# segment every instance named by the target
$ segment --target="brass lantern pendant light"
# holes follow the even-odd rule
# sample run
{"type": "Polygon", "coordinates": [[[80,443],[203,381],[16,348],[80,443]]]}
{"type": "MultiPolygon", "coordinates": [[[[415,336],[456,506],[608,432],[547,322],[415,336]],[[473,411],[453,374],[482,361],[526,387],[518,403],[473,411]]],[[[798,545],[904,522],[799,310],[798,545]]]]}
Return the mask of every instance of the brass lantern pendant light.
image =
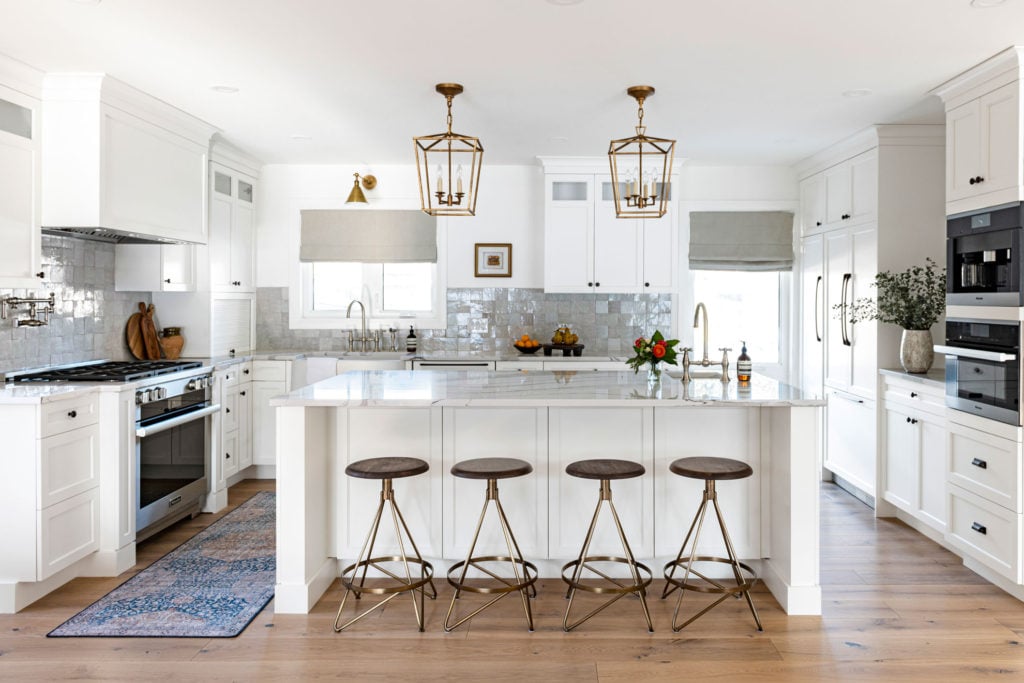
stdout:
{"type": "Polygon", "coordinates": [[[436,84],[436,91],[447,99],[447,131],[443,133],[414,137],[422,211],[434,216],[474,216],[483,149],[478,138],[452,132],[452,102],[454,97],[463,92],[463,86],[455,83],[436,84]]]}
{"type": "Polygon", "coordinates": [[[608,151],[609,157],[617,218],[656,218],[666,215],[668,204],[670,175],[674,156],[675,140],[647,136],[644,121],[644,102],[656,92],[652,86],[634,86],[627,89],[627,94],[636,99],[638,106],[638,123],[635,129],[636,135],[622,139],[612,140],[608,151]]]}

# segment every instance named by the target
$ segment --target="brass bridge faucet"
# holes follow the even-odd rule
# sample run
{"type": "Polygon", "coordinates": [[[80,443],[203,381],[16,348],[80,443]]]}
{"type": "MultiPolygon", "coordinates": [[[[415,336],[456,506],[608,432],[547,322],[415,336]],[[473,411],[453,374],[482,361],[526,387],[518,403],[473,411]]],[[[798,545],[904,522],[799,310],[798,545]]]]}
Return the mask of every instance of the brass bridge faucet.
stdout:
{"type": "MultiPolygon", "coordinates": [[[[710,361],[708,355],[708,319],[707,308],[703,302],[699,302],[695,309],[693,326],[696,331],[702,320],[703,324],[703,357],[697,364],[704,368],[714,365],[720,365],[722,369],[721,382],[731,381],[728,373],[729,365],[728,352],[733,349],[726,347],[719,348],[723,353],[721,361],[715,362],[710,361]]],[[[690,355],[691,348],[685,346],[682,350],[683,356],[683,371],[682,382],[688,382],[692,379],[689,373],[689,369],[691,364],[690,355]]]]}

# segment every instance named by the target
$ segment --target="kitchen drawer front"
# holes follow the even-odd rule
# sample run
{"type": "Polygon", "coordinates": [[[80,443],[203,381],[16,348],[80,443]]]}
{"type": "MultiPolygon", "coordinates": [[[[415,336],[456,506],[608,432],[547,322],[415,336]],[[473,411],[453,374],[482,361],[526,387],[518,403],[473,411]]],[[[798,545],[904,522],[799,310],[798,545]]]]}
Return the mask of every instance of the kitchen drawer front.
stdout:
{"type": "Polygon", "coordinates": [[[74,429],[98,423],[99,399],[97,392],[84,392],[81,396],[76,395],[69,399],[41,403],[41,437],[47,437],[74,429]]]}
{"type": "Polygon", "coordinates": [[[99,426],[95,424],[90,426],[56,435],[40,440],[40,464],[39,489],[37,497],[37,509],[43,509],[99,485],[99,448],[98,444],[99,426]]]}
{"type": "Polygon", "coordinates": [[[99,549],[99,488],[97,487],[39,511],[38,538],[38,579],[43,580],[99,549]]]}
{"type": "Polygon", "coordinates": [[[227,388],[223,395],[222,416],[221,431],[225,433],[238,429],[238,405],[239,389],[237,385],[227,388]]]}
{"type": "Polygon", "coordinates": [[[285,361],[253,361],[252,368],[252,379],[255,381],[287,381],[288,369],[288,363],[285,361]]]}
{"type": "Polygon", "coordinates": [[[1018,443],[953,423],[949,423],[949,481],[985,499],[1002,506],[1015,513],[1021,512],[1020,447],[1018,443]]]}
{"type": "Polygon", "coordinates": [[[236,365],[229,368],[221,372],[220,375],[222,386],[226,388],[236,386],[239,382],[239,377],[241,373],[241,367],[236,365]]]}
{"type": "Polygon", "coordinates": [[[938,415],[944,415],[946,407],[944,387],[934,387],[930,385],[925,385],[918,382],[904,381],[884,375],[884,384],[883,393],[886,403],[897,402],[901,404],[938,415]]]}
{"type": "Polygon", "coordinates": [[[1021,516],[958,487],[951,486],[949,492],[949,519],[948,538],[955,547],[1016,583],[1020,583],[1021,516]]]}

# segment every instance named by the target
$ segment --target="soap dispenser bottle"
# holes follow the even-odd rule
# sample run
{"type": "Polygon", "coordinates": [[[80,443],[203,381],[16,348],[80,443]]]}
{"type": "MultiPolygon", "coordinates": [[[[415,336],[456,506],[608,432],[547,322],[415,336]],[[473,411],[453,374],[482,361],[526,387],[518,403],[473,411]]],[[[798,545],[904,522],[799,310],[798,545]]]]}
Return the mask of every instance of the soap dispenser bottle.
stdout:
{"type": "Polygon", "coordinates": [[[746,342],[741,340],[741,352],[736,361],[736,373],[738,381],[743,382],[750,382],[752,373],[752,361],[747,352],[746,342]]]}
{"type": "Polygon", "coordinates": [[[413,326],[410,326],[409,334],[407,335],[406,342],[406,351],[410,353],[415,353],[417,350],[417,343],[418,341],[414,331],[413,326]]]}

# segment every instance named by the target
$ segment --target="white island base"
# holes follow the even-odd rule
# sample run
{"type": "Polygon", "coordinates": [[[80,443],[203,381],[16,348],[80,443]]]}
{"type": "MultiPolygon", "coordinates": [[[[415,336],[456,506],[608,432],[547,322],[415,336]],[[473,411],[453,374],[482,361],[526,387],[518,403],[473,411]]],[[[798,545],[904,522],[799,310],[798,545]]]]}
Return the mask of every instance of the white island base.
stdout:
{"type": "MultiPolygon", "coordinates": [[[[576,557],[598,498],[598,483],[565,475],[566,464],[584,458],[615,458],[639,461],[648,472],[640,478],[612,482],[613,497],[634,553],[660,579],[664,563],[673,559],[701,499],[703,482],[671,475],[668,464],[679,457],[724,456],[750,463],[754,473],[749,479],[719,483],[719,498],[738,557],[752,565],[787,614],[820,615],[817,429],[821,399],[803,396],[795,389],[757,376],[750,386],[700,379],[685,385],[666,377],[656,389],[631,373],[350,372],[272,400],[277,409],[277,568],[276,613],[307,613],[360,550],[380,496],[380,482],[346,477],[346,464],[369,457],[414,456],[430,463],[429,473],[394,481],[396,499],[423,555],[434,564],[435,582],[442,582],[449,566],[465,557],[485,496],[485,482],[456,479],[448,473],[455,462],[476,457],[517,457],[533,464],[532,475],[499,481],[500,497],[525,558],[537,564],[542,577],[558,577],[562,564],[576,557]]],[[[599,529],[591,549],[593,554],[622,554],[611,526],[599,529]]],[[[708,521],[702,536],[700,554],[725,555],[716,524],[708,521]]],[[[505,548],[497,527],[486,528],[477,551],[493,552],[505,548]]]]}

